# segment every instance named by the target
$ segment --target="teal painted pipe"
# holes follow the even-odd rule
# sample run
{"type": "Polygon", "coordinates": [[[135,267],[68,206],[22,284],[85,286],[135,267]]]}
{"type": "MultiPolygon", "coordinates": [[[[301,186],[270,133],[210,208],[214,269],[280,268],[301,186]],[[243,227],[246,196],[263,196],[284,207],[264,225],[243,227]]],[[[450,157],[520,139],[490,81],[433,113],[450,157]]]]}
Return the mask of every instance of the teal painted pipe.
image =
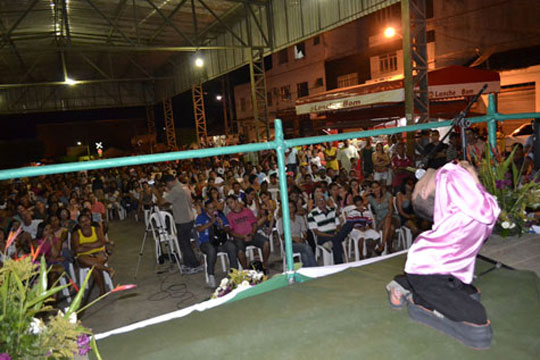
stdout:
{"type": "Polygon", "coordinates": [[[496,135],[497,131],[497,120],[492,116],[496,114],[496,106],[495,101],[494,94],[489,94],[488,101],[487,113],[488,121],[487,119],[488,137],[488,142],[490,146],[490,151],[497,148],[496,140],[497,141],[496,135]]]}
{"type": "Polygon", "coordinates": [[[278,164],[279,180],[280,193],[283,227],[283,232],[285,244],[285,248],[287,268],[287,275],[289,283],[294,282],[294,276],[292,242],[292,238],[290,228],[290,218],[288,198],[285,158],[284,155],[286,147],[284,140],[284,135],[281,120],[276,119],[274,124],[275,128],[275,136],[277,160],[278,164]]]}
{"type": "Polygon", "coordinates": [[[274,149],[276,145],[273,141],[271,142],[248,144],[225,147],[220,147],[164,153],[134,156],[92,161],[50,165],[35,167],[29,167],[14,169],[0,170],[0,180],[37,176],[97,169],[138,165],[152,163],[215,156],[229,154],[267,150],[274,149]]]}

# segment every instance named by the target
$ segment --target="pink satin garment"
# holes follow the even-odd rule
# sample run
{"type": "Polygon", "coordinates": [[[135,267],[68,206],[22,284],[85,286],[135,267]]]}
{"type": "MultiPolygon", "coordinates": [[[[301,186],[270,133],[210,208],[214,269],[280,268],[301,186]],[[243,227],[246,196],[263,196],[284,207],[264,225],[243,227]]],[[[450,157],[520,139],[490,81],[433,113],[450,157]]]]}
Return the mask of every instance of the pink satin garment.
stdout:
{"type": "Polygon", "coordinates": [[[448,163],[439,170],[436,176],[436,186],[433,228],[419,235],[409,250],[405,269],[406,273],[423,275],[434,274],[451,274],[465,283],[471,284],[473,277],[476,257],[483,243],[490,235],[500,213],[500,209],[495,198],[485,190],[483,186],[476,183],[472,175],[459,165],[452,163],[448,163]]]}

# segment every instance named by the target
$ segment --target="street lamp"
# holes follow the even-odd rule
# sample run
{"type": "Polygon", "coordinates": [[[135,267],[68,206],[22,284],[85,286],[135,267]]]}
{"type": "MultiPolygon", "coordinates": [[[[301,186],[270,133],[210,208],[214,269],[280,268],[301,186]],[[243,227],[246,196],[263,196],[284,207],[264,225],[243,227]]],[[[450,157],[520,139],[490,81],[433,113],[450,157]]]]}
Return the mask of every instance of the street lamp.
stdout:
{"type": "Polygon", "coordinates": [[[72,86],[77,84],[78,82],[75,80],[68,77],[66,77],[64,83],[65,81],[65,84],[72,86]]]}
{"type": "Polygon", "coordinates": [[[394,38],[392,37],[396,36],[396,30],[395,28],[390,26],[391,27],[387,27],[384,31],[384,36],[387,38],[394,38]]]}

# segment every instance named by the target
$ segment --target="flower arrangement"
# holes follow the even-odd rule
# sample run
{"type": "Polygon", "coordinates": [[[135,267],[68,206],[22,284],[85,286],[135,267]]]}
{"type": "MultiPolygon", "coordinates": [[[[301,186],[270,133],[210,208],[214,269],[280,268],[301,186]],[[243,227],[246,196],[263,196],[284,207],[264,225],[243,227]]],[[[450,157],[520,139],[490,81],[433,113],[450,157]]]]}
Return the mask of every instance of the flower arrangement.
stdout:
{"type": "Polygon", "coordinates": [[[261,271],[253,270],[243,270],[231,269],[227,277],[222,279],[221,283],[216,289],[212,295],[210,299],[215,299],[223,296],[238,288],[239,289],[245,289],[263,282],[267,280],[267,276],[261,271]]]}
{"type": "Polygon", "coordinates": [[[0,251],[0,259],[4,259],[0,272],[0,360],[23,359],[60,359],[73,358],[75,354],[85,355],[92,349],[98,359],[101,359],[96,342],[90,329],[84,327],[77,318],[77,314],[113,292],[132,288],[136,285],[127,285],[119,287],[83,307],[81,305],[86,287],[92,271],[91,269],[83,282],[79,290],[71,280],[67,285],[48,284],[48,276],[51,269],[47,267],[44,257],[37,261],[40,248],[31,250],[31,254],[13,259],[4,255],[19,234],[21,230],[9,234],[4,251],[0,251]],[[56,309],[51,305],[54,295],[70,285],[78,291],[70,305],[62,311],[56,309]]]}
{"type": "Polygon", "coordinates": [[[513,234],[520,235],[528,230],[528,222],[526,209],[535,209],[540,203],[540,184],[538,181],[538,174],[532,178],[528,179],[524,176],[524,167],[518,168],[514,160],[516,148],[504,159],[494,148],[490,152],[489,147],[485,157],[482,161],[479,168],[479,176],[480,180],[488,192],[495,196],[501,209],[501,213],[496,225],[496,230],[500,232],[503,237],[513,234]]]}

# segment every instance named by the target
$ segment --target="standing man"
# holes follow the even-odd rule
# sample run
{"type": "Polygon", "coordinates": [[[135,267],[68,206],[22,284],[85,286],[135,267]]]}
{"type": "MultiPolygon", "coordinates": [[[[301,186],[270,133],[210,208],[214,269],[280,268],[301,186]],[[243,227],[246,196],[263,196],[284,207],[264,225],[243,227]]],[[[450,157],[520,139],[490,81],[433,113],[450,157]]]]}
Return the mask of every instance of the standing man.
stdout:
{"type": "Polygon", "coordinates": [[[340,164],[340,168],[344,168],[346,170],[346,174],[349,174],[351,168],[356,167],[356,162],[359,157],[357,149],[352,145],[351,145],[349,140],[345,140],[343,148],[339,150],[337,158],[340,164]]]}
{"type": "Polygon", "coordinates": [[[365,145],[361,152],[361,157],[362,171],[364,179],[372,179],[373,173],[373,164],[372,157],[374,150],[371,144],[371,138],[367,137],[365,140],[365,145]]]}
{"type": "Polygon", "coordinates": [[[286,162],[287,172],[292,172],[296,175],[298,168],[297,163],[298,165],[298,151],[295,146],[291,148],[288,148],[285,152],[286,162]]]}
{"type": "Polygon", "coordinates": [[[440,135],[438,130],[432,130],[431,135],[431,142],[425,148],[426,154],[429,155],[428,163],[427,164],[428,168],[438,169],[443,166],[446,162],[446,151],[448,146],[439,140],[440,135]]]}
{"type": "Polygon", "coordinates": [[[197,259],[191,247],[190,240],[194,225],[194,215],[192,209],[192,199],[189,190],[172,175],[167,174],[162,177],[162,180],[165,185],[165,193],[164,197],[158,190],[154,191],[158,199],[158,203],[162,205],[170,202],[177,231],[178,242],[184,263],[182,267],[183,272],[189,275],[203,271],[203,267],[197,259]]]}

